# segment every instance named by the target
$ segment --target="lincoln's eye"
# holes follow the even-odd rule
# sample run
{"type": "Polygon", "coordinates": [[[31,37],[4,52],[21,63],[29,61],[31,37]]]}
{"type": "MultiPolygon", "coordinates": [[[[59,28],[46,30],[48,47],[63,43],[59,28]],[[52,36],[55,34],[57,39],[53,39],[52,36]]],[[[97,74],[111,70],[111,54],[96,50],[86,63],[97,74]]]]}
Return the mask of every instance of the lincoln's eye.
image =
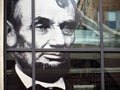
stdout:
{"type": "Polygon", "coordinates": [[[35,30],[38,31],[40,31],[38,32],[42,34],[40,35],[46,34],[48,31],[49,26],[47,26],[42,24],[38,24],[35,26],[35,30]]]}
{"type": "Polygon", "coordinates": [[[50,25],[46,24],[37,24],[36,23],[35,28],[39,28],[44,29],[50,28],[50,25]]]}
{"type": "Polygon", "coordinates": [[[65,25],[65,23],[62,23],[58,26],[60,26],[60,29],[64,29],[65,25]]]}
{"type": "Polygon", "coordinates": [[[49,19],[42,17],[38,17],[36,18],[35,19],[35,28],[40,28],[45,29],[50,28],[51,22],[49,19]]]}
{"type": "Polygon", "coordinates": [[[59,23],[60,29],[76,29],[76,24],[77,26],[76,22],[64,22],[60,24],[59,23]]]}

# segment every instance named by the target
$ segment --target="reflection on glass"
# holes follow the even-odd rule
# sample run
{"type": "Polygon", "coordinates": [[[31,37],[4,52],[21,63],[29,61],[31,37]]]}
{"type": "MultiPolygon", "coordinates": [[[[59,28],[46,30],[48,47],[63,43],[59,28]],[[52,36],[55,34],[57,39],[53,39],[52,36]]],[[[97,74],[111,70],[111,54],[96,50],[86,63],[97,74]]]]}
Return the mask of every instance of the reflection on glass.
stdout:
{"type": "Polygon", "coordinates": [[[78,28],[76,29],[75,34],[75,39],[73,48],[74,46],[75,48],[78,47],[98,47],[100,42],[100,36],[99,32],[98,17],[99,19],[98,14],[98,0],[79,0],[78,7],[80,11],[81,15],[80,20],[80,24],[78,28]]]}
{"type": "Polygon", "coordinates": [[[100,75],[100,54],[98,53],[72,53],[70,54],[71,62],[71,67],[69,75],[67,75],[67,77],[71,83],[74,89],[72,90],[101,90],[101,86],[100,82],[101,84],[100,75]]]}
{"type": "Polygon", "coordinates": [[[105,90],[119,90],[120,82],[120,77],[119,79],[120,75],[120,53],[105,53],[105,90]]]}
{"type": "Polygon", "coordinates": [[[117,48],[120,47],[120,22],[119,24],[120,20],[120,9],[119,4],[120,6],[120,1],[118,0],[102,0],[103,4],[102,11],[103,9],[103,16],[102,14],[103,20],[103,29],[104,33],[103,31],[104,35],[104,46],[107,47],[113,47],[117,48]]]}

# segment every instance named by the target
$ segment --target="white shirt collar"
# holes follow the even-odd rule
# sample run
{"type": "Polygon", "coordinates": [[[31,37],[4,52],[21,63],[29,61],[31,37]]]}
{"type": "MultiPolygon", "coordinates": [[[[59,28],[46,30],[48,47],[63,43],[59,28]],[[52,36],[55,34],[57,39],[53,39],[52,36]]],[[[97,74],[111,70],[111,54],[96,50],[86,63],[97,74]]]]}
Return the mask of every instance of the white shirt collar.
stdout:
{"type": "MultiPolygon", "coordinates": [[[[21,71],[17,65],[15,65],[15,70],[18,76],[25,86],[26,88],[30,88],[32,85],[32,78],[28,76],[21,71]]],[[[59,80],[53,83],[47,83],[36,80],[35,83],[40,85],[46,88],[55,87],[61,88],[61,89],[65,90],[66,89],[64,80],[62,79],[64,78],[60,78],[59,80]]]]}

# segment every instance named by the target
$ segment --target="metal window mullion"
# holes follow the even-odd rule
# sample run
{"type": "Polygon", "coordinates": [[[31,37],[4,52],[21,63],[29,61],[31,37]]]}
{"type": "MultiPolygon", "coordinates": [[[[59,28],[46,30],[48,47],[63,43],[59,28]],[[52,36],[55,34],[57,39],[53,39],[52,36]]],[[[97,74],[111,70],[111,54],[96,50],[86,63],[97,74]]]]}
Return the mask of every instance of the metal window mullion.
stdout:
{"type": "MultiPolygon", "coordinates": [[[[39,52],[44,51],[62,51],[75,52],[73,51],[80,52],[78,51],[83,52],[100,52],[100,48],[65,48],[67,49],[63,48],[49,49],[41,49],[37,48],[39,49],[35,48],[34,51],[38,52],[39,50],[39,52]]],[[[24,49],[12,48],[8,48],[10,49],[5,49],[10,52],[11,50],[11,52],[14,51],[12,52],[17,51],[22,52],[20,51],[27,52],[32,52],[33,50],[33,48],[28,49],[24,49]]]]}
{"type": "Polygon", "coordinates": [[[120,52],[120,48],[104,48],[104,52],[120,52]]]}
{"type": "Polygon", "coordinates": [[[101,90],[105,90],[105,84],[104,71],[104,48],[103,35],[103,27],[102,14],[102,0],[99,0],[98,4],[99,6],[99,13],[100,11],[99,16],[100,20],[99,18],[100,22],[100,43],[101,57],[101,90]]]}
{"type": "Polygon", "coordinates": [[[72,52],[100,52],[100,48],[57,48],[55,49],[37,49],[34,51],[62,51],[65,52],[63,51],[72,52]]]}
{"type": "Polygon", "coordinates": [[[32,14],[32,90],[35,90],[36,86],[35,88],[35,20],[34,22],[35,16],[35,0],[32,0],[31,3],[32,8],[31,6],[32,10],[31,8],[32,11],[31,16],[32,14]]]}
{"type": "Polygon", "coordinates": [[[7,36],[6,38],[8,31],[6,30],[7,24],[6,26],[7,16],[7,9],[6,11],[7,7],[7,0],[5,0],[4,3],[4,51],[3,49],[4,56],[4,60],[3,58],[4,62],[3,60],[4,64],[4,74],[5,72],[4,77],[4,90],[7,90],[7,79],[6,81],[7,75],[7,62],[6,58],[7,52],[6,48],[7,46],[6,47],[7,43],[7,36]]]}
{"type": "Polygon", "coordinates": [[[11,51],[15,52],[13,51],[20,52],[21,51],[25,52],[29,51],[27,52],[32,52],[32,48],[28,49],[21,48],[23,49],[15,48],[8,48],[5,50],[11,52],[9,51],[13,52],[11,51]]]}

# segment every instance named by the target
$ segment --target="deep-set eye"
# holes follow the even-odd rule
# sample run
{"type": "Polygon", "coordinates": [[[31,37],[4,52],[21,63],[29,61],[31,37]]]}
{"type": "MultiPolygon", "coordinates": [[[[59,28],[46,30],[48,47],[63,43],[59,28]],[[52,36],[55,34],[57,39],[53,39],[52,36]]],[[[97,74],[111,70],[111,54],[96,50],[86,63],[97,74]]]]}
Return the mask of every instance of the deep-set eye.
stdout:
{"type": "Polygon", "coordinates": [[[36,23],[35,28],[41,28],[46,29],[50,27],[49,25],[43,24],[37,24],[36,23]]]}
{"type": "Polygon", "coordinates": [[[35,29],[37,32],[38,30],[41,35],[42,35],[47,33],[48,31],[47,27],[42,24],[37,24],[36,26],[35,24],[35,29]]]}
{"type": "Polygon", "coordinates": [[[76,22],[64,22],[59,25],[60,27],[60,29],[76,29],[76,22]]]}
{"type": "Polygon", "coordinates": [[[60,27],[60,29],[64,29],[65,27],[65,22],[64,22],[59,25],[60,27]]]}
{"type": "Polygon", "coordinates": [[[35,27],[37,28],[41,28],[45,29],[50,28],[51,22],[49,19],[41,17],[37,17],[36,19],[35,17],[35,27]]]}
{"type": "Polygon", "coordinates": [[[72,36],[74,34],[74,30],[70,29],[64,29],[63,28],[62,33],[67,36],[72,36]]]}
{"type": "Polygon", "coordinates": [[[42,28],[35,28],[36,32],[37,31],[42,35],[46,34],[48,31],[48,29],[42,28]]]}

